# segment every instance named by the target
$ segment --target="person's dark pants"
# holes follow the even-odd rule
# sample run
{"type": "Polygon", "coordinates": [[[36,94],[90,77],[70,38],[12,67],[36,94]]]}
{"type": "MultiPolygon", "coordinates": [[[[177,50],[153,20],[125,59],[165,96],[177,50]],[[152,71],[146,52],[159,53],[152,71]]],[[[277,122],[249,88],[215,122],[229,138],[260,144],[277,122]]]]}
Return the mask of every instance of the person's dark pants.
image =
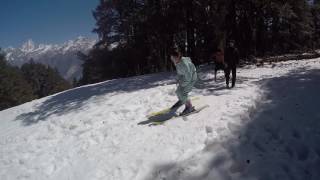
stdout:
{"type": "Polygon", "coordinates": [[[236,67],[228,67],[226,68],[225,69],[225,73],[226,83],[227,87],[229,87],[230,75],[231,72],[232,74],[232,87],[234,87],[236,82],[236,67]]]}

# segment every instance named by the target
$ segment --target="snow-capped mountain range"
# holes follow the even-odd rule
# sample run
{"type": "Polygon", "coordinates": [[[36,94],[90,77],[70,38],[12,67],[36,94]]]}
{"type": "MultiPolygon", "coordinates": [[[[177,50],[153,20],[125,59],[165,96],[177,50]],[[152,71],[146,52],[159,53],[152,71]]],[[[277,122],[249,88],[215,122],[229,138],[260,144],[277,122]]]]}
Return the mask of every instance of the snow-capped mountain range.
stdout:
{"type": "Polygon", "coordinates": [[[31,39],[26,42],[19,48],[14,48],[10,47],[3,50],[6,54],[6,58],[11,64],[15,65],[20,66],[28,62],[32,59],[33,61],[48,65],[53,68],[57,68],[60,74],[66,79],[70,81],[75,78],[79,79],[82,74],[82,68],[81,66],[82,62],[78,56],[78,52],[87,53],[93,47],[97,40],[87,38],[80,36],[74,40],[70,40],[62,44],[57,45],[43,44],[35,44],[31,39]]]}

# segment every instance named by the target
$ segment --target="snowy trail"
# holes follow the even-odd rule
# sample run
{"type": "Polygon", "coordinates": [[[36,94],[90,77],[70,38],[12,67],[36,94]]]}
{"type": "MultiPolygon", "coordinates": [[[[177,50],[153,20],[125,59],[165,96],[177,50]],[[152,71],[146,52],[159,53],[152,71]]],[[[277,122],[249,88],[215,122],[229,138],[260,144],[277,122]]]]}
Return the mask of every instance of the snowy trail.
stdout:
{"type": "MultiPolygon", "coordinates": [[[[82,87],[32,102],[0,112],[0,180],[25,179],[45,179],[112,180],[182,179],[250,179],[248,173],[254,170],[249,168],[248,172],[240,168],[244,167],[243,161],[236,162],[232,157],[234,152],[241,153],[249,152],[253,149],[240,146],[237,139],[257,118],[258,110],[262,105],[272,101],[269,97],[270,88],[265,86],[265,82],[285,76],[291,73],[301,74],[301,68],[306,72],[320,69],[320,59],[304,61],[292,61],[258,68],[248,67],[239,70],[239,84],[235,89],[229,90],[225,89],[222,74],[219,72],[219,79],[217,83],[213,81],[213,74],[205,71],[200,74],[203,81],[201,88],[194,90],[191,95],[201,97],[194,105],[209,104],[210,108],[204,110],[198,114],[188,117],[186,122],[180,118],[169,122],[162,126],[152,127],[136,125],[140,122],[146,120],[146,114],[171,106],[176,101],[175,92],[174,77],[170,74],[161,74],[125,79],[114,80],[82,87]],[[242,152],[241,147],[247,151],[242,152]]],[[[244,137],[259,136],[258,129],[254,129],[244,137]]],[[[253,140],[249,144],[261,149],[262,145],[253,140]]],[[[268,113],[262,111],[263,117],[267,117],[268,113]]],[[[275,134],[276,131],[271,128],[271,133],[275,134]]],[[[269,136],[268,133],[260,136],[269,136]]]]}

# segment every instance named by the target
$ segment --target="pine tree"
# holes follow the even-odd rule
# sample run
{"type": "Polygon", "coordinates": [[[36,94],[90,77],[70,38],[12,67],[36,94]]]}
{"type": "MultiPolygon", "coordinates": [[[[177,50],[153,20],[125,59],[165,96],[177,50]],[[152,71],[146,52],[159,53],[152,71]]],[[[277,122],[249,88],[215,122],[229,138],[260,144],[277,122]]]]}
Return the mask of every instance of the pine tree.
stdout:
{"type": "Polygon", "coordinates": [[[57,69],[53,69],[50,67],[39,63],[35,63],[35,62],[31,60],[30,62],[23,65],[22,64],[21,70],[25,78],[29,84],[31,84],[35,96],[39,98],[47,96],[71,88],[71,85],[59,75],[57,69]]]}
{"type": "Polygon", "coordinates": [[[314,4],[312,6],[312,11],[311,9],[312,14],[312,18],[314,27],[313,32],[313,39],[312,37],[313,44],[313,48],[320,48],[320,0],[314,0],[314,4]]]}
{"type": "Polygon", "coordinates": [[[317,10],[311,11],[310,4],[305,0],[290,0],[286,1],[270,0],[170,0],[135,0],[123,1],[101,0],[93,14],[97,22],[94,32],[98,33],[100,40],[92,51],[87,55],[83,56],[84,63],[82,83],[91,83],[113,78],[123,77],[171,70],[172,66],[168,53],[171,48],[175,46],[179,47],[184,56],[190,56],[195,64],[199,64],[210,61],[210,56],[217,47],[224,48],[228,40],[235,40],[242,58],[247,58],[254,54],[259,56],[285,53],[300,50],[305,50],[312,47],[319,36],[318,30],[314,28],[318,22],[317,10]]]}
{"type": "Polygon", "coordinates": [[[19,68],[11,66],[6,62],[4,54],[3,54],[0,49],[0,85],[1,83],[0,90],[0,110],[1,110],[15,106],[26,102],[30,101],[35,98],[33,95],[31,86],[26,82],[19,68]]]}

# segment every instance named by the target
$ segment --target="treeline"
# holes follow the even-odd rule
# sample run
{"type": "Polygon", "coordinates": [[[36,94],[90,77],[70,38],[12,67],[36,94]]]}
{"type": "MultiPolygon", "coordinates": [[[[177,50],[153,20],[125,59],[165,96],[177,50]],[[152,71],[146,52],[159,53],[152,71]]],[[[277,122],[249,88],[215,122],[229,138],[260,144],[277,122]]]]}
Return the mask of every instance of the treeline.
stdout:
{"type": "Polygon", "coordinates": [[[31,61],[25,64],[20,68],[10,65],[5,59],[5,55],[0,51],[0,110],[6,109],[35,99],[44,97],[67,89],[71,88],[71,85],[59,75],[58,71],[47,66],[31,61]]]}
{"type": "Polygon", "coordinates": [[[209,61],[210,54],[217,48],[224,48],[227,41],[231,39],[235,41],[242,59],[252,56],[262,56],[309,50],[320,47],[320,0],[309,1],[305,0],[187,0],[128,0],[124,1],[100,0],[100,3],[93,13],[96,23],[94,31],[99,35],[100,40],[88,55],[81,55],[84,62],[82,84],[93,83],[108,79],[171,70],[172,66],[168,56],[169,49],[175,46],[180,47],[184,54],[191,57],[196,64],[209,61]]]}

